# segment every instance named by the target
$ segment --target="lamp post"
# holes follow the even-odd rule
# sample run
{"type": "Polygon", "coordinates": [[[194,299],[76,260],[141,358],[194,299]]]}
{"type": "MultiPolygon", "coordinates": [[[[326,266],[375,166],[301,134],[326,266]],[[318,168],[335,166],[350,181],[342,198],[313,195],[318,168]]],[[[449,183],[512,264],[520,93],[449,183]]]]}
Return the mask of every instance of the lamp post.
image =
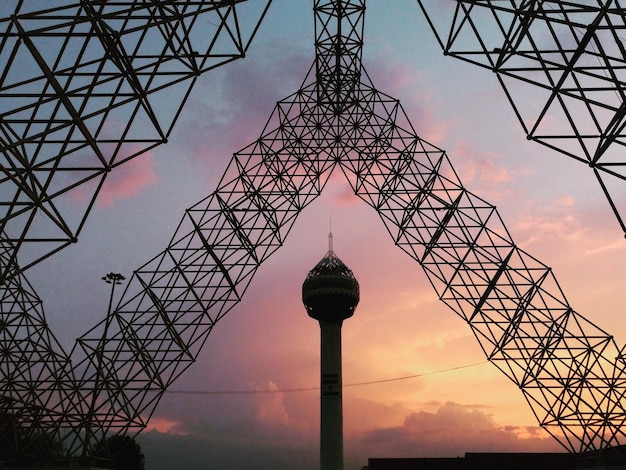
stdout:
{"type": "Polygon", "coordinates": [[[92,434],[93,422],[96,415],[96,410],[97,400],[100,390],[102,379],[102,361],[104,352],[104,348],[107,342],[108,332],[111,322],[111,313],[116,285],[120,285],[125,278],[122,274],[111,272],[102,277],[102,280],[111,285],[111,289],[109,299],[103,332],[95,351],[96,367],[94,383],[91,393],[91,399],[86,421],[85,426],[85,439],[83,447],[83,458],[87,457],[91,451],[90,447],[92,434]]]}
{"type": "Polygon", "coordinates": [[[106,332],[108,328],[110,315],[114,296],[115,286],[121,284],[125,278],[122,274],[110,272],[101,278],[108,284],[111,284],[111,290],[107,312],[107,321],[105,327],[105,331],[104,338],[106,338],[106,332]]]}

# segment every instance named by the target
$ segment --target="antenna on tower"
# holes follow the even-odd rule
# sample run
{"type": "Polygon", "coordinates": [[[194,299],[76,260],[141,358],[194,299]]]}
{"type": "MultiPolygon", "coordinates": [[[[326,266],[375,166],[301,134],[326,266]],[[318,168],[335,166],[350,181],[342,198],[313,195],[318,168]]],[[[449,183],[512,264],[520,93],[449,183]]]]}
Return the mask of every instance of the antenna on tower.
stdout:
{"type": "Polygon", "coordinates": [[[332,215],[330,215],[329,218],[329,236],[328,234],[329,242],[329,252],[333,252],[333,243],[332,224],[332,215]]]}

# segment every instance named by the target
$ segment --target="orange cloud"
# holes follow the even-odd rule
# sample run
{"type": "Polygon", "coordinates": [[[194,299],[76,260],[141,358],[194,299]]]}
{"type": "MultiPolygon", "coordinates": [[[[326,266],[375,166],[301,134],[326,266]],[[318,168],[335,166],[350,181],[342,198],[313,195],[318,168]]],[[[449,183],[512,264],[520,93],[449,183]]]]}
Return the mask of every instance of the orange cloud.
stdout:
{"type": "Polygon", "coordinates": [[[184,436],[188,434],[186,431],[181,428],[180,423],[176,421],[154,416],[149,420],[145,430],[146,432],[153,431],[157,431],[161,433],[164,433],[177,435],[184,436]]]}
{"type": "Polygon", "coordinates": [[[269,381],[267,390],[276,390],[278,393],[274,393],[259,395],[255,401],[256,407],[256,418],[263,423],[274,425],[285,426],[289,425],[290,421],[289,415],[284,404],[284,393],[278,391],[278,387],[274,382],[269,381]]]}

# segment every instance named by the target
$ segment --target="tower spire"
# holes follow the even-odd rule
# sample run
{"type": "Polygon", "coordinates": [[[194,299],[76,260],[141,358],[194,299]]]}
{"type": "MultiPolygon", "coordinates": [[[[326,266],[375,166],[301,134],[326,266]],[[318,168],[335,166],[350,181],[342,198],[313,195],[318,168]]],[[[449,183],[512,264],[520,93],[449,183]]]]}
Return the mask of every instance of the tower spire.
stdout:
{"type": "Polygon", "coordinates": [[[329,229],[328,241],[329,249],[328,248],[329,253],[333,253],[334,252],[333,247],[333,243],[332,224],[332,216],[330,216],[329,229]]]}

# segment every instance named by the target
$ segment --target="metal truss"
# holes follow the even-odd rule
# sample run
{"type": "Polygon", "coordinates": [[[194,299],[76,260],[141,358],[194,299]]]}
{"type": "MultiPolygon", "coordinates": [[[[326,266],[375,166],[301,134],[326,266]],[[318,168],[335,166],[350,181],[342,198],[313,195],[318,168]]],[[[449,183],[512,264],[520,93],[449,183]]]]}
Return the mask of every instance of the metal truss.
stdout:
{"type": "MultiPolygon", "coordinates": [[[[206,1],[63,0],[54,2],[43,9],[40,1],[4,0],[0,6],[0,192],[0,234],[14,246],[13,262],[23,270],[76,241],[108,173],[116,167],[166,142],[195,81],[201,73],[244,56],[272,0],[206,1]]],[[[14,273],[2,271],[0,281],[14,273]]]]}
{"type": "Polygon", "coordinates": [[[444,54],[494,71],[528,139],[549,147],[588,166],[600,185],[622,230],[626,234],[626,202],[624,188],[626,165],[624,150],[626,143],[626,16],[623,0],[558,1],[546,0],[460,0],[453,2],[442,2],[438,0],[417,0],[435,34],[444,54]]]}
{"type": "MultiPolygon", "coordinates": [[[[75,426],[81,419],[73,414],[71,400],[71,387],[74,382],[70,360],[47,327],[42,302],[22,274],[14,276],[2,286],[0,302],[0,376],[2,385],[0,391],[0,449],[13,452],[17,455],[28,455],[32,453],[31,445],[44,435],[53,442],[62,442],[65,427],[75,426]]],[[[0,246],[0,265],[3,269],[12,262],[13,247],[4,240],[0,246]]]]}
{"type": "Polygon", "coordinates": [[[420,139],[398,101],[376,89],[363,68],[361,59],[365,0],[315,0],[316,60],[300,89],[277,104],[259,138],[233,156],[215,192],[186,211],[168,247],[132,274],[118,303],[110,309],[105,319],[78,339],[69,360],[48,331],[39,300],[15,263],[15,243],[3,240],[2,269],[15,272],[3,286],[0,319],[0,418],[31,435],[46,431],[59,438],[65,456],[91,456],[108,434],[138,432],[145,427],[165,390],[193,363],[216,323],[240,301],[259,266],[281,246],[300,213],[321,193],[332,172],[341,171],[356,194],[376,211],[396,244],[423,267],[439,298],[468,324],[488,359],[519,387],[540,424],[569,451],[582,452],[624,443],[626,368],[623,352],[612,337],[576,312],[568,303],[550,269],[514,244],[495,207],[464,188],[444,151],[420,139]]]}

